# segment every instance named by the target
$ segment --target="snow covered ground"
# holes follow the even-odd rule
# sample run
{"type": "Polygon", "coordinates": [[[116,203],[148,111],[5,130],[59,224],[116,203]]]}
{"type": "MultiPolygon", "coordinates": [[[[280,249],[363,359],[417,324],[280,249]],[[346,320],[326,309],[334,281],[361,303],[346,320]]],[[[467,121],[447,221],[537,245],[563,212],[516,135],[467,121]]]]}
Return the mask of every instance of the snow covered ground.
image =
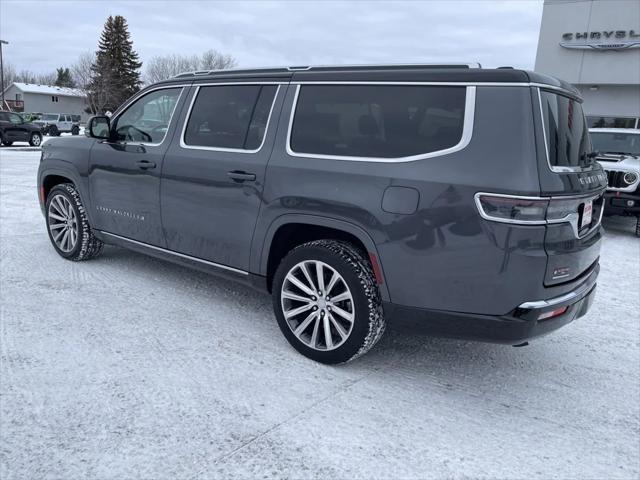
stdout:
{"type": "Polygon", "coordinates": [[[524,348],[430,338],[422,333],[396,327],[366,356],[346,366],[328,367],[311,362],[292,350],[278,330],[267,295],[197,272],[114,247],[92,262],[72,263],[59,258],[50,246],[37,202],[35,174],[40,153],[1,148],[0,153],[0,254],[1,347],[0,390],[0,476],[3,480],[47,478],[152,479],[275,477],[310,478],[584,478],[638,479],[640,472],[640,241],[632,235],[633,224],[623,219],[607,222],[597,299],[589,315],[524,348]]]}

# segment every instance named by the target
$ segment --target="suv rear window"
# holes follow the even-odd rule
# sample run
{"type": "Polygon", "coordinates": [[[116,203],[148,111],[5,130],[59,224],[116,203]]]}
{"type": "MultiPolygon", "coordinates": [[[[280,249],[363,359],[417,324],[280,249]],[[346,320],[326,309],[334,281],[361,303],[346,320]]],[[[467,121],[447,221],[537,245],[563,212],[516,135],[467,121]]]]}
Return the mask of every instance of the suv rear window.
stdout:
{"type": "Polygon", "coordinates": [[[264,137],[270,112],[277,88],[273,85],[235,85],[231,86],[212,86],[200,87],[189,117],[184,134],[184,144],[188,146],[247,150],[251,151],[259,149],[264,137]]]}
{"type": "Polygon", "coordinates": [[[394,158],[409,157],[447,149],[456,146],[462,139],[465,109],[466,87],[460,86],[348,85],[306,85],[300,87],[290,139],[290,147],[293,152],[304,154],[314,154],[344,157],[394,158]]]}
{"type": "Polygon", "coordinates": [[[549,163],[551,167],[586,167],[595,161],[586,155],[591,152],[591,147],[586,120],[580,102],[565,96],[545,91],[540,91],[541,97],[542,114],[546,137],[549,163]]]}

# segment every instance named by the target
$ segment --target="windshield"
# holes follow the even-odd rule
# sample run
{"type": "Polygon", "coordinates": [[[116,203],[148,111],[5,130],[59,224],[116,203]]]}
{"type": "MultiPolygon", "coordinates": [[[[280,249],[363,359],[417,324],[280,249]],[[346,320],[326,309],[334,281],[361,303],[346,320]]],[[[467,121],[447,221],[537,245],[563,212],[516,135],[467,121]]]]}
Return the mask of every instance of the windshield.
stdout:
{"type": "Polygon", "coordinates": [[[594,160],[587,155],[591,152],[591,148],[588,129],[580,102],[568,97],[546,91],[541,91],[541,105],[546,137],[549,161],[551,167],[586,167],[592,164],[594,160]]]}
{"type": "Polygon", "coordinates": [[[49,121],[54,121],[58,120],[58,115],[56,114],[44,114],[41,118],[42,120],[49,121]]]}
{"type": "Polygon", "coordinates": [[[592,132],[591,135],[593,146],[595,150],[601,153],[614,153],[623,154],[640,155],[640,134],[604,132],[592,132]]]}

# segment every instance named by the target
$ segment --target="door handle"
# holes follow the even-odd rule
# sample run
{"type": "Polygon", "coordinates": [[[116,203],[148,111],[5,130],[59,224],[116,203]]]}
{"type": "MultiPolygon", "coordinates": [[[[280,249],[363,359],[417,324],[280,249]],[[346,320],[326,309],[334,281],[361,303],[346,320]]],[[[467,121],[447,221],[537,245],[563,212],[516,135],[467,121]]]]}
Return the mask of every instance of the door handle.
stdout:
{"type": "Polygon", "coordinates": [[[140,160],[142,161],[137,161],[135,162],[137,167],[141,169],[152,169],[156,167],[156,166],[155,162],[151,162],[146,160],[140,160]]]}
{"type": "Polygon", "coordinates": [[[246,173],[248,172],[234,170],[227,172],[227,175],[235,182],[239,183],[247,181],[256,181],[256,175],[251,173],[246,173]]]}

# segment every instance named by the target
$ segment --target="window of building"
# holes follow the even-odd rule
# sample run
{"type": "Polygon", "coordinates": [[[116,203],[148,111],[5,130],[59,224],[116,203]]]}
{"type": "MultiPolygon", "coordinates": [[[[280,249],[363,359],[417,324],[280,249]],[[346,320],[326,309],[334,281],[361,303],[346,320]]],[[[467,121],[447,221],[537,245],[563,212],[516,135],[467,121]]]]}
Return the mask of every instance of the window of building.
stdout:
{"type": "Polygon", "coordinates": [[[22,101],[22,94],[20,93],[16,93],[15,98],[15,100],[19,102],[20,101],[22,101]]]}
{"type": "Polygon", "coordinates": [[[188,146],[211,148],[216,148],[246,150],[257,150],[262,143],[266,131],[268,119],[277,89],[276,85],[229,85],[225,86],[206,86],[199,89],[188,120],[184,136],[184,144],[188,146]]]}
{"type": "Polygon", "coordinates": [[[638,128],[640,125],[637,124],[638,119],[633,117],[614,117],[592,116],[587,117],[588,124],[590,128],[638,128]]]}
{"type": "Polygon", "coordinates": [[[58,96],[51,96],[51,98],[52,102],[53,102],[57,103],[59,100],[58,96]]]}
{"type": "Polygon", "coordinates": [[[402,158],[444,150],[455,146],[461,141],[464,124],[466,86],[411,86],[391,85],[387,86],[371,85],[305,85],[300,88],[290,139],[290,148],[297,153],[316,154],[345,157],[402,158]]]}
{"type": "Polygon", "coordinates": [[[172,116],[183,88],[169,88],[153,91],[137,99],[113,122],[118,141],[128,141],[148,143],[161,143],[164,139],[172,116]]]}

